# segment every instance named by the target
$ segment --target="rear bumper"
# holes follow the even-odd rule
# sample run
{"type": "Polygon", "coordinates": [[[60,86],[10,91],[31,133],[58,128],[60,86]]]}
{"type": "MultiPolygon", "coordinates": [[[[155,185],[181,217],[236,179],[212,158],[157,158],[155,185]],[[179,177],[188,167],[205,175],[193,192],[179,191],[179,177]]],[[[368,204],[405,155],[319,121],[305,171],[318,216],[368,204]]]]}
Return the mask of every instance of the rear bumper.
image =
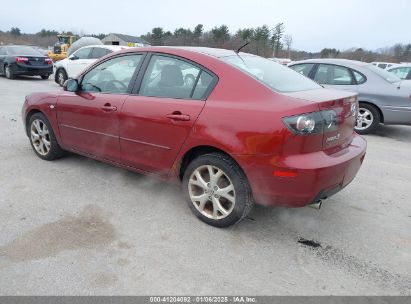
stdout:
{"type": "Polygon", "coordinates": [[[31,66],[27,65],[13,64],[12,66],[11,64],[11,69],[14,75],[27,75],[31,76],[44,75],[49,75],[53,74],[53,67],[52,65],[42,66],[31,66]]]}
{"type": "Polygon", "coordinates": [[[285,157],[279,156],[237,156],[236,158],[244,170],[248,178],[252,188],[254,198],[257,203],[264,205],[295,207],[301,207],[315,202],[328,197],[338,192],[352,181],[360,168],[366,151],[366,141],[360,136],[355,134],[353,141],[348,147],[336,153],[329,155],[323,151],[289,156],[285,157]]]}

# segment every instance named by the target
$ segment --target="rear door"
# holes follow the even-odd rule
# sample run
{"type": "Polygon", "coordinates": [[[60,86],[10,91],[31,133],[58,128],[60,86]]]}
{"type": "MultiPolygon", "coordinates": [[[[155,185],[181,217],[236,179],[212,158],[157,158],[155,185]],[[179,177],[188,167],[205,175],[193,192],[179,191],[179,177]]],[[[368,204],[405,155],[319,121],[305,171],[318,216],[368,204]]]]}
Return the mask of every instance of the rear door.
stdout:
{"type": "Polygon", "coordinates": [[[125,164],[147,172],[168,173],[182,145],[188,136],[194,124],[205,104],[205,100],[210,89],[215,82],[216,77],[195,64],[173,56],[153,54],[146,62],[145,73],[140,75],[141,85],[136,88],[135,94],[128,97],[125,102],[121,113],[120,130],[120,141],[122,157],[125,164]]]}
{"type": "Polygon", "coordinates": [[[347,90],[357,92],[358,90],[355,78],[353,74],[349,68],[343,66],[327,64],[318,64],[313,76],[313,80],[327,88],[331,88],[343,90],[347,90]]]}

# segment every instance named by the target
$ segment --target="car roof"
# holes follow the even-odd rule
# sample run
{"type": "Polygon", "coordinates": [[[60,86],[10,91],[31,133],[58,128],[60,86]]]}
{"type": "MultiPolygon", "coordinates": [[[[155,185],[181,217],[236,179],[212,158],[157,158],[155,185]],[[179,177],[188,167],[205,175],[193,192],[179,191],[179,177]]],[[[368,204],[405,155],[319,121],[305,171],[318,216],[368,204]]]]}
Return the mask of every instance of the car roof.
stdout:
{"type": "Polygon", "coordinates": [[[304,60],[293,62],[290,66],[303,63],[321,63],[330,64],[341,65],[351,67],[359,67],[369,65],[370,63],[352,60],[345,59],[325,58],[322,58],[318,59],[312,59],[304,60]]]}
{"type": "MultiPolygon", "coordinates": [[[[149,46],[147,47],[141,47],[131,48],[125,51],[126,52],[144,51],[151,52],[163,52],[168,53],[166,52],[175,53],[181,51],[193,53],[199,53],[211,56],[216,58],[220,58],[230,56],[237,55],[233,50],[214,48],[204,47],[199,47],[177,46],[149,46]]],[[[245,55],[256,56],[251,54],[240,52],[239,55],[245,55]]]]}

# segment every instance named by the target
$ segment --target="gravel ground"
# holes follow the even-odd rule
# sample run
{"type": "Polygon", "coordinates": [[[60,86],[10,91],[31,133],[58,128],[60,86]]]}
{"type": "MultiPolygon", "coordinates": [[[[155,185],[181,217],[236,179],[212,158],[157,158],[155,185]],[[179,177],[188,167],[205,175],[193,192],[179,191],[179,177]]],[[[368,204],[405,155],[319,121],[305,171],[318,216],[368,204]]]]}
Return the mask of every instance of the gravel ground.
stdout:
{"type": "Polygon", "coordinates": [[[322,210],[307,208],[293,209],[256,207],[243,222],[227,229],[218,229],[204,224],[195,218],[183,200],[178,187],[76,155],[70,155],[58,161],[46,162],[35,156],[23,131],[20,111],[25,95],[35,91],[60,90],[52,80],[45,81],[38,78],[22,77],[15,80],[0,79],[0,295],[194,295],[223,295],[411,295],[411,126],[381,126],[375,134],[367,136],[368,150],[362,169],[355,180],[341,192],[324,202],[322,210]]]}

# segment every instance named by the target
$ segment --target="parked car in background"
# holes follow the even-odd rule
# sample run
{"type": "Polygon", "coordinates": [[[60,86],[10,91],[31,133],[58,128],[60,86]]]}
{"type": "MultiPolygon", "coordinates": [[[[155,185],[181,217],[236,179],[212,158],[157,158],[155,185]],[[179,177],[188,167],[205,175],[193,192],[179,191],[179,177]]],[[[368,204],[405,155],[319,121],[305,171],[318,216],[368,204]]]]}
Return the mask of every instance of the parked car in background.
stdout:
{"type": "Polygon", "coordinates": [[[59,61],[54,64],[55,74],[55,82],[61,86],[63,86],[64,82],[69,78],[72,78],[76,76],[100,58],[110,53],[121,50],[127,47],[122,46],[102,45],[88,45],[90,46],[85,46],[79,49],[69,56],[69,57],[59,61]]]}
{"type": "Polygon", "coordinates": [[[314,80],[325,87],[352,91],[358,93],[359,108],[355,130],[361,134],[366,134],[375,130],[380,123],[389,124],[398,124],[411,125],[411,88],[395,75],[372,64],[356,61],[341,59],[312,59],[295,62],[289,66],[296,71],[314,80]]]}
{"type": "Polygon", "coordinates": [[[395,65],[387,69],[389,72],[393,73],[400,78],[404,80],[411,80],[411,63],[405,63],[401,64],[395,65]]]}
{"type": "Polygon", "coordinates": [[[33,47],[21,45],[5,45],[7,46],[0,45],[0,75],[4,75],[7,79],[13,79],[16,75],[39,76],[43,79],[48,79],[53,72],[52,60],[35,49],[33,47]]]}
{"type": "Polygon", "coordinates": [[[289,58],[279,58],[274,57],[270,58],[267,59],[274,61],[283,65],[287,65],[291,63],[293,61],[289,58]]]}
{"type": "Polygon", "coordinates": [[[255,202],[266,205],[296,207],[315,204],[339,191],[352,181],[359,169],[365,155],[366,141],[353,131],[358,107],[356,93],[325,89],[311,80],[282,65],[255,55],[219,49],[188,47],[142,47],[122,51],[104,57],[73,79],[68,80],[61,91],[49,93],[35,93],[26,97],[22,111],[26,131],[35,154],[45,160],[52,160],[62,156],[65,149],[139,172],[182,183],[183,194],[195,215],[208,224],[220,227],[232,225],[246,216],[255,202]],[[184,71],[194,76],[195,81],[184,82],[184,71]]]}
{"type": "Polygon", "coordinates": [[[370,64],[372,64],[382,69],[387,69],[394,65],[394,63],[384,62],[373,62],[370,64]]]}

